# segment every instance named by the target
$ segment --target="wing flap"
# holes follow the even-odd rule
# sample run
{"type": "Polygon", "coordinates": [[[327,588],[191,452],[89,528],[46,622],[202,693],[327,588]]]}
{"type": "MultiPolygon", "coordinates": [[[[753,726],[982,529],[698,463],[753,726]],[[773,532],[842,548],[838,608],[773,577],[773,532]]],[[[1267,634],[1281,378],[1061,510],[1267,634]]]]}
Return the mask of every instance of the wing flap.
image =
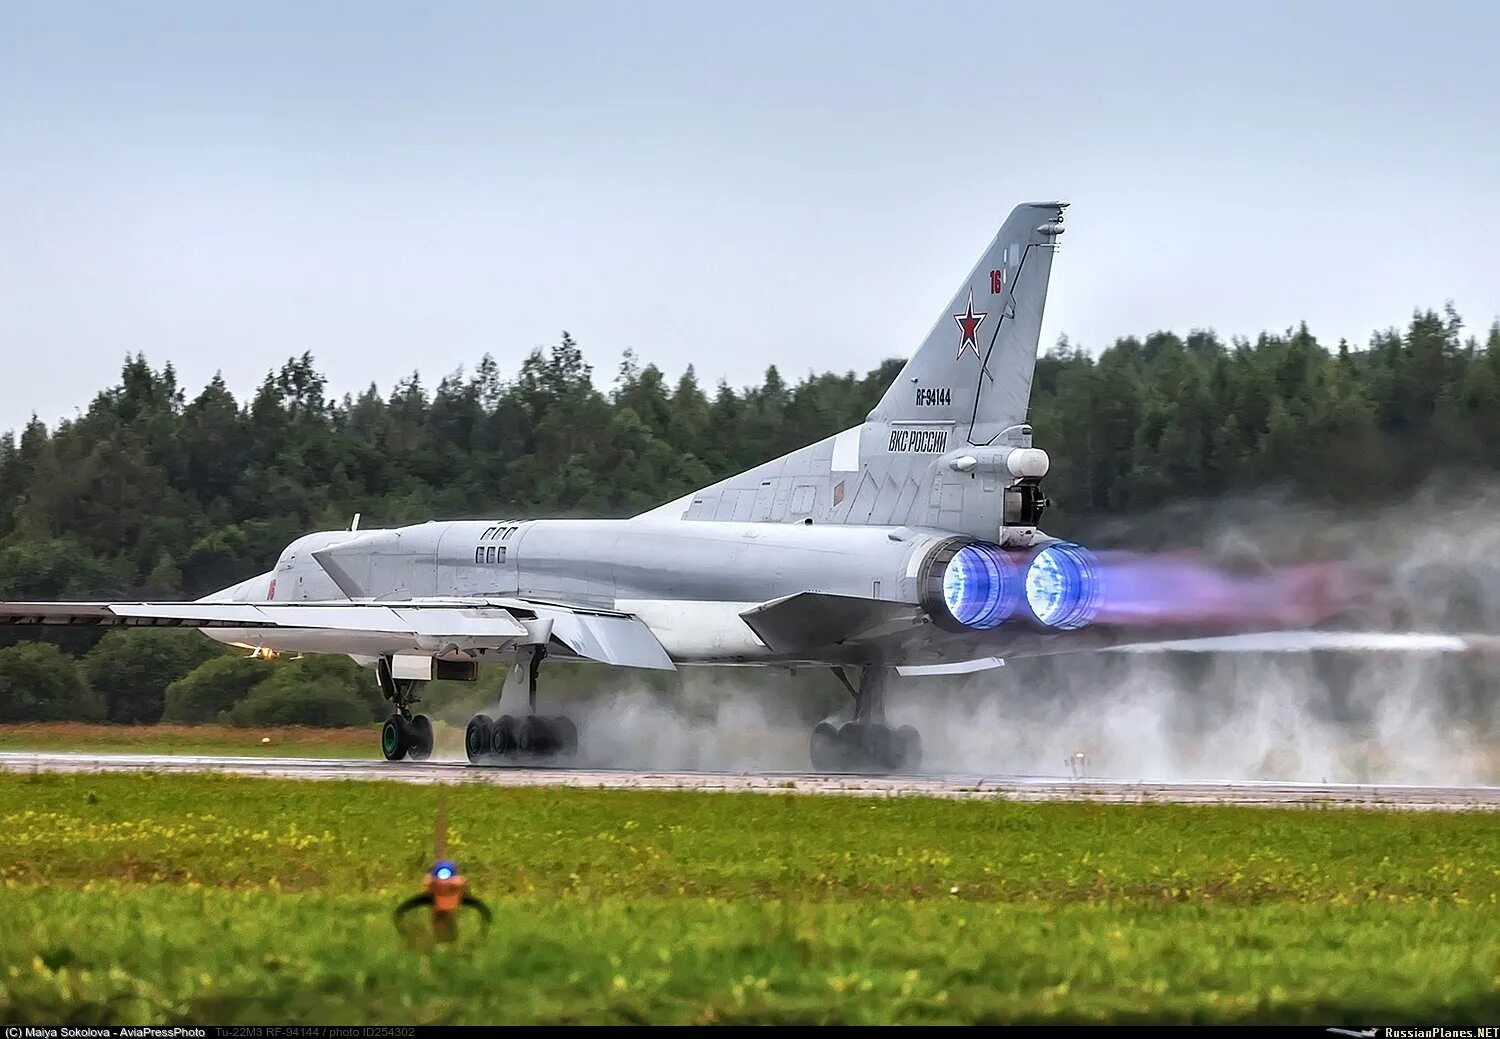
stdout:
{"type": "Polygon", "coordinates": [[[593,615],[539,607],[535,609],[539,618],[552,621],[552,635],[580,656],[605,663],[628,667],[661,670],[676,670],[675,664],[650,629],[638,617],[593,615]]]}
{"type": "Polygon", "coordinates": [[[507,610],[497,607],[392,607],[391,611],[406,628],[420,635],[435,637],[455,636],[520,638],[527,634],[527,629],[507,610]]]}

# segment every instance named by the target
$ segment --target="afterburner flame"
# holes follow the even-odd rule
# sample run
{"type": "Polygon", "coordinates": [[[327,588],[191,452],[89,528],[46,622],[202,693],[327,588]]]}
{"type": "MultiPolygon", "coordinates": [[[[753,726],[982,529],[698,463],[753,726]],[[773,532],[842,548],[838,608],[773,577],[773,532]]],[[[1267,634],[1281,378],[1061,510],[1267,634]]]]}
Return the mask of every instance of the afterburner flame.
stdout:
{"type": "Polygon", "coordinates": [[[1083,627],[1093,622],[1098,614],[1105,589],[1099,571],[1099,561],[1091,552],[1076,544],[1061,542],[1046,547],[1033,558],[1026,573],[1025,592],[1028,605],[1036,619],[1046,626],[1061,630],[1071,630],[1083,627]]]}
{"type": "Polygon", "coordinates": [[[1011,616],[1017,604],[1019,583],[1013,562],[993,544],[971,544],[960,549],[947,564],[943,574],[942,590],[945,604],[955,620],[968,627],[981,630],[997,627],[1011,616]]]}
{"type": "Polygon", "coordinates": [[[1190,553],[1152,554],[1108,551],[1097,555],[1097,580],[1101,595],[1093,623],[1129,627],[1205,626],[1225,630],[1304,626],[1319,623],[1367,601],[1373,590],[1348,567],[1335,563],[1313,563],[1264,567],[1252,573],[1238,573],[1190,553]]]}

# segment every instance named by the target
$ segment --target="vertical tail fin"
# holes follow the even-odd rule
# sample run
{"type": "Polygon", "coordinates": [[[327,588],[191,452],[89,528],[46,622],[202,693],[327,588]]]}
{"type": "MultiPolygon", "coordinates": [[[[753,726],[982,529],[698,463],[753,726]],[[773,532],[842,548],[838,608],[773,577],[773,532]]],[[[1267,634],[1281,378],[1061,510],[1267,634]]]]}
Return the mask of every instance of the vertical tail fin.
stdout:
{"type": "Polygon", "coordinates": [[[1056,237],[1062,233],[1062,216],[1067,202],[1037,202],[1017,206],[942,312],[927,337],[868,418],[872,422],[951,423],[957,443],[991,444],[1005,428],[1025,421],[1056,237]]]}
{"type": "Polygon", "coordinates": [[[648,519],[926,526],[1002,541],[1033,538],[1042,503],[1036,483],[1046,472],[1046,454],[1030,450],[1030,434],[1019,430],[1002,438],[1007,429],[1025,423],[1052,260],[1066,202],[1041,202],[1018,205],[940,315],[936,324],[864,423],[645,513],[648,519]],[[1009,450],[1027,449],[1021,464],[1010,461],[1009,450]]]}

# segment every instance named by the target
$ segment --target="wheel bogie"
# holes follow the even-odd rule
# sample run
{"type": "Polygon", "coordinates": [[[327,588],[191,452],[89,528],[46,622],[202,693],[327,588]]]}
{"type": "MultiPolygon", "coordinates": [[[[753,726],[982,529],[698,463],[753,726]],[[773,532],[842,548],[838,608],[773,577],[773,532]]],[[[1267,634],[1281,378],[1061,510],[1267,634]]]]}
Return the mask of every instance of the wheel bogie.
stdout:
{"type": "Polygon", "coordinates": [[[840,725],[824,720],[814,728],[810,741],[810,755],[814,769],[819,771],[877,773],[913,772],[921,766],[921,740],[916,728],[905,726],[893,730],[885,724],[866,722],[846,722],[840,725]]]}
{"type": "Polygon", "coordinates": [[[575,723],[567,717],[522,716],[502,715],[494,719],[484,715],[476,715],[469,721],[465,737],[466,752],[470,763],[498,763],[504,761],[519,760],[544,762],[552,758],[576,753],[578,741],[578,731],[575,723]]]}

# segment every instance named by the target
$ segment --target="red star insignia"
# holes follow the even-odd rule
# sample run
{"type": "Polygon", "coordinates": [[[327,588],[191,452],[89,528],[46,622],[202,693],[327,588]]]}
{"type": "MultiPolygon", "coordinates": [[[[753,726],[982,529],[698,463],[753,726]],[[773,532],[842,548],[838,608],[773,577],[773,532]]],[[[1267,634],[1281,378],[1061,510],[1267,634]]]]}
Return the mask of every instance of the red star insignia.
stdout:
{"type": "Polygon", "coordinates": [[[955,359],[961,359],[965,351],[972,348],[976,358],[980,357],[976,339],[976,335],[979,327],[987,316],[987,312],[973,312],[972,286],[969,290],[967,309],[965,313],[952,315],[955,321],[959,326],[962,334],[958,353],[955,359]]]}

